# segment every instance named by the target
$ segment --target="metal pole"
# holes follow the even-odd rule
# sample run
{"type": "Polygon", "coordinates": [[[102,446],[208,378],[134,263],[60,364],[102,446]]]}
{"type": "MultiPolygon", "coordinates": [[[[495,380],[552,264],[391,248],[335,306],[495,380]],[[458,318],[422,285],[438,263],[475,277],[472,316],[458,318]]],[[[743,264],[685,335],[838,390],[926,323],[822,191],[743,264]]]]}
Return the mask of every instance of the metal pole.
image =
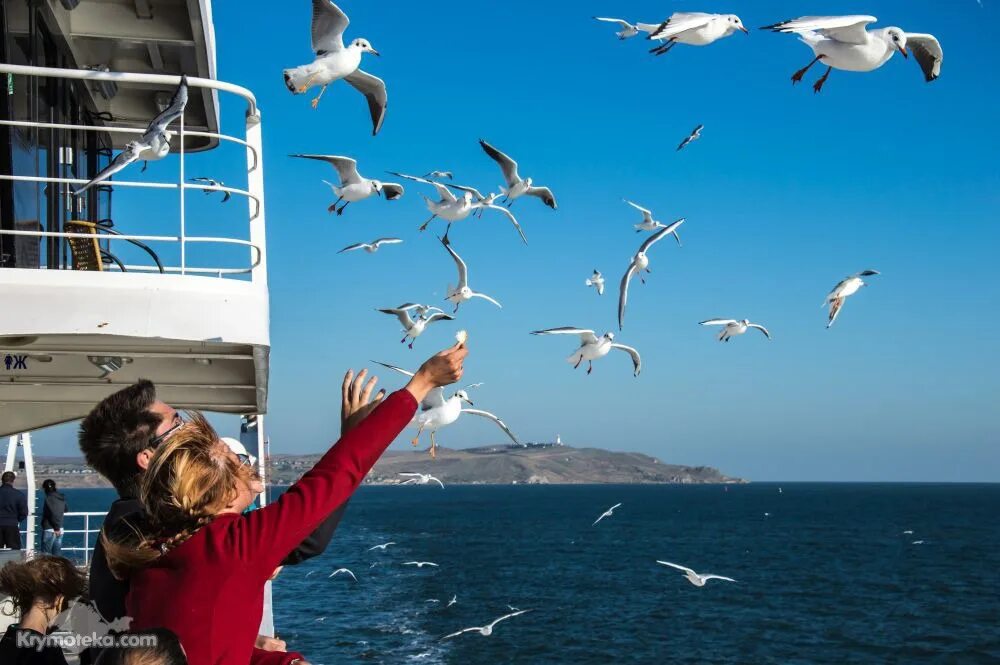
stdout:
{"type": "Polygon", "coordinates": [[[181,275],[184,275],[186,270],[186,229],[185,206],[185,155],[184,112],[180,117],[180,179],[179,186],[180,208],[181,265],[181,275]]]}
{"type": "Polygon", "coordinates": [[[7,454],[4,467],[4,471],[13,471],[16,457],[16,450],[18,443],[18,435],[13,435],[9,438],[7,454]]]}
{"type": "Polygon", "coordinates": [[[20,435],[24,458],[27,487],[27,500],[28,508],[26,544],[25,549],[29,557],[33,555],[35,550],[36,518],[36,511],[37,499],[31,440],[31,434],[26,432],[20,435]]]}

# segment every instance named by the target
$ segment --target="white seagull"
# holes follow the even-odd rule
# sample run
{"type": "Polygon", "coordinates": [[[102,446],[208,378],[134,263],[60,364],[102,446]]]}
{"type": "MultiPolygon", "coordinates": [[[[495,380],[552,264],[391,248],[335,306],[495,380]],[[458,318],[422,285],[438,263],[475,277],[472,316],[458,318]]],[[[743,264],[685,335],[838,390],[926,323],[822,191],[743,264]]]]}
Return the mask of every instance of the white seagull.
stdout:
{"type": "MultiPolygon", "coordinates": [[[[189,180],[192,182],[196,182],[203,183],[211,188],[221,188],[225,187],[225,183],[208,177],[196,177],[189,180]]],[[[218,191],[222,191],[224,195],[221,202],[225,203],[231,199],[231,192],[220,189],[211,189],[207,188],[203,190],[205,195],[209,195],[218,191]]]]}
{"type": "Polygon", "coordinates": [[[418,228],[425,231],[431,221],[438,217],[448,222],[450,227],[451,223],[463,220],[475,211],[489,208],[497,210],[505,214],[512,223],[526,245],[526,239],[517,220],[511,212],[505,208],[492,203],[493,197],[483,197],[475,188],[455,185],[447,185],[418,177],[395,172],[389,172],[399,177],[431,185],[436,189],[440,199],[436,201],[424,196],[425,203],[432,216],[418,228]],[[449,187],[461,190],[464,194],[459,198],[450,191],[449,187]]]}
{"type": "Polygon", "coordinates": [[[555,197],[548,187],[535,187],[531,178],[520,179],[517,162],[480,138],[480,144],[483,149],[501,168],[507,187],[501,190],[508,202],[508,207],[518,198],[523,195],[533,196],[539,198],[549,207],[553,209],[557,208],[555,197]]]}
{"type": "Polygon", "coordinates": [[[405,343],[409,339],[408,347],[412,349],[414,340],[423,333],[427,325],[436,321],[445,320],[453,320],[454,316],[439,312],[432,313],[428,316],[418,316],[416,320],[412,319],[408,310],[396,308],[378,309],[378,311],[396,316],[402,325],[405,333],[401,343],[405,343]]]}
{"type": "Polygon", "coordinates": [[[640,30],[638,26],[631,23],[625,20],[616,18],[596,17],[593,18],[598,21],[617,24],[621,29],[620,31],[615,33],[619,40],[625,40],[639,34],[640,30]]]}
{"type": "MultiPolygon", "coordinates": [[[[624,202],[642,213],[643,217],[643,221],[634,225],[637,233],[645,231],[655,231],[668,226],[654,219],[653,214],[650,210],[643,207],[627,199],[623,199],[624,202]]],[[[678,245],[680,247],[681,241],[675,225],[673,234],[678,245]]],[[[683,223],[684,219],[677,219],[675,223],[683,223]]]]}
{"type": "Polygon", "coordinates": [[[313,0],[312,25],[311,30],[312,48],[317,57],[312,63],[284,70],[284,80],[287,88],[294,94],[304,93],[314,85],[322,86],[319,94],[312,102],[312,108],[316,108],[327,86],[338,79],[343,79],[366,97],[373,125],[373,135],[378,134],[384,120],[387,103],[387,94],[385,83],[380,79],[361,70],[360,65],[363,53],[379,54],[366,39],[354,39],[346,48],[343,42],[343,34],[349,24],[349,19],[338,6],[327,0],[313,0]]]}
{"type": "Polygon", "coordinates": [[[702,587],[710,580],[715,579],[725,581],[736,582],[732,578],[711,574],[700,574],[689,568],[676,564],[665,561],[657,560],[657,563],[682,571],[687,579],[695,586],[702,587]]]}
{"type": "Polygon", "coordinates": [[[723,328],[718,337],[719,341],[728,342],[733,336],[745,334],[749,328],[760,330],[768,339],[771,339],[769,332],[764,326],[751,322],[747,319],[740,320],[726,319],[712,319],[700,322],[700,325],[721,325],[723,328]]]}
{"type": "Polygon", "coordinates": [[[535,331],[530,334],[537,335],[556,335],[565,334],[578,335],[581,341],[581,345],[567,360],[576,370],[584,360],[588,361],[588,376],[592,371],[592,361],[604,357],[614,348],[628,353],[632,360],[634,368],[634,376],[638,376],[641,370],[641,357],[635,348],[620,344],[614,343],[615,335],[611,332],[606,332],[602,337],[598,338],[593,330],[570,327],[557,328],[535,331]]]}
{"type": "Polygon", "coordinates": [[[680,151],[690,143],[700,138],[701,137],[701,133],[704,128],[704,124],[698,124],[692,131],[677,147],[676,151],[680,151]]]}
{"type": "Polygon", "coordinates": [[[132,163],[140,160],[144,161],[142,172],[146,170],[149,161],[160,160],[170,153],[170,142],[174,133],[167,130],[168,126],[183,115],[188,99],[188,82],[186,76],[181,76],[180,82],[167,107],[150,122],[146,130],[138,139],[128,142],[120,153],[92,179],[80,188],[74,191],[74,195],[79,196],[95,185],[106,180],[132,163]]]}
{"type": "Polygon", "coordinates": [[[603,295],[605,287],[605,280],[600,272],[595,268],[591,277],[585,280],[585,285],[588,287],[594,287],[599,295],[603,295]]]}
{"type": "Polygon", "coordinates": [[[301,154],[293,154],[292,157],[316,160],[327,162],[337,171],[340,181],[339,186],[324,180],[338,198],[328,209],[328,212],[335,212],[341,216],[348,204],[366,199],[374,195],[383,196],[388,200],[395,200],[401,198],[405,192],[402,185],[395,183],[384,183],[380,181],[362,177],[357,170],[357,161],[351,158],[333,155],[301,154]],[[344,200],[344,205],[338,209],[337,204],[344,200]]]}
{"type": "Polygon", "coordinates": [[[397,544],[393,540],[388,542],[371,547],[366,551],[372,551],[377,549],[382,551],[386,551],[389,546],[397,544]]]}
{"type": "Polygon", "coordinates": [[[444,310],[434,306],[425,305],[417,303],[405,303],[395,308],[406,311],[414,311],[418,317],[424,317],[433,312],[439,312],[444,313],[444,310]]]}
{"type": "Polygon", "coordinates": [[[399,244],[403,242],[403,240],[398,238],[379,238],[368,243],[358,243],[350,245],[337,252],[338,254],[362,249],[371,254],[375,253],[382,245],[395,244],[399,244]]]}
{"type": "Polygon", "coordinates": [[[331,578],[340,574],[345,574],[349,575],[356,583],[358,581],[356,577],[353,572],[346,568],[339,568],[333,572],[327,577],[331,578]]]}
{"type": "Polygon", "coordinates": [[[448,639],[456,637],[468,632],[477,632],[483,636],[488,636],[492,635],[495,626],[499,623],[503,621],[530,611],[531,610],[520,610],[500,617],[496,619],[488,625],[480,627],[471,627],[463,629],[447,635],[442,638],[442,641],[448,639]]]}
{"type": "Polygon", "coordinates": [[[865,270],[846,278],[839,282],[827,296],[822,306],[830,305],[827,328],[831,327],[837,318],[846,298],[854,294],[867,285],[861,278],[881,274],[875,270],[865,270]]]}
{"type": "Polygon", "coordinates": [[[430,474],[412,473],[406,473],[401,472],[397,475],[410,478],[402,483],[402,485],[413,484],[422,484],[420,485],[428,484],[432,481],[438,483],[443,490],[445,486],[442,481],[430,474]]]}
{"type": "Polygon", "coordinates": [[[617,503],[603,513],[593,522],[592,526],[594,526],[602,520],[607,517],[611,517],[613,515],[613,511],[617,508],[623,504],[621,503],[617,503]]]}
{"type": "Polygon", "coordinates": [[[457,603],[457,595],[453,595],[452,599],[449,600],[446,606],[446,608],[451,606],[457,603]]]}
{"type": "Polygon", "coordinates": [[[877,69],[886,63],[896,51],[908,58],[907,46],[919,64],[928,83],[940,76],[943,52],[939,42],[932,34],[908,33],[897,27],[889,27],[868,31],[867,26],[877,20],[875,16],[861,15],[844,16],[808,16],[763,27],[761,29],[798,35],[801,41],[813,50],[815,57],[810,63],[791,76],[793,84],[798,83],[809,69],[818,62],[827,65],[827,70],[813,85],[814,92],[819,93],[833,68],[848,71],[867,72],[877,69]]]}
{"type": "Polygon", "coordinates": [[[449,171],[434,170],[429,172],[421,177],[428,179],[441,179],[441,178],[450,180],[453,179],[453,172],[449,171]]]}
{"type": "MultiPolygon", "coordinates": [[[[521,444],[505,423],[492,413],[472,408],[462,408],[463,402],[470,406],[474,405],[465,389],[459,390],[449,398],[445,397],[443,388],[437,388],[429,393],[420,404],[420,409],[409,425],[418,427],[418,432],[411,442],[414,446],[418,445],[420,436],[425,429],[430,433],[431,446],[430,451],[432,456],[436,455],[436,432],[458,420],[463,413],[483,417],[493,421],[516,444],[521,444]]],[[[385,363],[374,361],[379,364],[409,377],[413,376],[413,372],[385,363]]],[[[467,387],[468,390],[481,384],[475,384],[467,387]]]]}
{"type": "Polygon", "coordinates": [[[454,304],[454,313],[458,311],[460,304],[474,298],[480,298],[490,302],[498,307],[502,308],[501,304],[490,296],[472,290],[469,286],[468,268],[463,259],[454,251],[446,235],[441,241],[443,245],[455,262],[458,273],[458,281],[456,286],[448,285],[446,299],[454,304]]]}
{"type": "Polygon", "coordinates": [[[411,561],[409,562],[405,562],[401,565],[410,566],[416,566],[419,568],[426,566],[439,567],[437,563],[432,562],[420,561],[411,561]]]}
{"type": "Polygon", "coordinates": [[[667,235],[672,234],[676,236],[676,229],[686,220],[680,219],[652,234],[646,239],[632,259],[627,270],[620,283],[618,314],[619,329],[623,329],[623,324],[628,295],[629,284],[632,278],[638,274],[642,283],[645,283],[643,272],[650,272],[648,252],[654,244],[667,235]]]}
{"type": "Polygon", "coordinates": [[[719,39],[730,36],[738,30],[750,34],[738,16],[731,14],[714,14],[698,12],[676,12],[649,34],[648,39],[666,42],[650,50],[655,55],[667,54],[677,43],[695,46],[705,46],[713,43],[719,39]]]}

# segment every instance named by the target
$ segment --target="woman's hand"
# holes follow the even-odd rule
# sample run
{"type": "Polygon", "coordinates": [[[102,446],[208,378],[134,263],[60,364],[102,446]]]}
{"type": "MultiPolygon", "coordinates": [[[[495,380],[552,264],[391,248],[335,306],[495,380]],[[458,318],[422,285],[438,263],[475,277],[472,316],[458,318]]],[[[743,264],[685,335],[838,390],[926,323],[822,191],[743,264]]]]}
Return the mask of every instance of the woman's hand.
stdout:
{"type": "Polygon", "coordinates": [[[460,379],[463,373],[464,358],[468,355],[468,350],[465,344],[461,342],[435,355],[425,361],[405,388],[419,401],[423,400],[431,390],[454,383],[460,379]]]}
{"type": "Polygon", "coordinates": [[[287,646],[284,640],[278,639],[280,638],[262,635],[258,635],[255,644],[256,648],[266,651],[277,652],[283,652],[287,651],[287,646]]]}
{"type": "Polygon", "coordinates": [[[363,369],[355,378],[352,370],[348,371],[345,376],[342,388],[342,417],[341,436],[357,426],[385,397],[385,390],[380,390],[373,400],[371,395],[378,380],[378,377],[372,377],[365,385],[364,380],[367,374],[367,369],[363,369]]]}

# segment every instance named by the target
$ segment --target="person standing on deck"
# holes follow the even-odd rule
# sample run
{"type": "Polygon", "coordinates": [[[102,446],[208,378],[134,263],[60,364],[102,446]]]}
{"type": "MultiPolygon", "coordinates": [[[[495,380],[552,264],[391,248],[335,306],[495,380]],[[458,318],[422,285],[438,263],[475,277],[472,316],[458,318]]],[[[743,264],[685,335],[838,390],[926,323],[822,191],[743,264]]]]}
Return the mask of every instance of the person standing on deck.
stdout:
{"type": "Polygon", "coordinates": [[[42,485],[45,495],[41,525],[43,530],[42,539],[42,553],[60,557],[63,531],[63,521],[64,515],[67,510],[67,503],[63,494],[57,491],[56,482],[51,479],[46,479],[42,485]]]}
{"type": "Polygon", "coordinates": [[[7,548],[14,550],[22,550],[22,543],[20,533],[20,523],[28,517],[28,509],[25,494],[12,486],[17,475],[10,471],[6,471],[0,477],[0,549],[7,548]]]}

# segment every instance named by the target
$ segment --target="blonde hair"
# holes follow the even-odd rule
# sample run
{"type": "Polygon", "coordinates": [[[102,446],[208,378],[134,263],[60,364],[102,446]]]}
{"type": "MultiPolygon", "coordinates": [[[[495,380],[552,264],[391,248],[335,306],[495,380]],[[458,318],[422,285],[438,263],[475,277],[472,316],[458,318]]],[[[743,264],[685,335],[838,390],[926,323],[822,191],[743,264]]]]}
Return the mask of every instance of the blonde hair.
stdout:
{"type": "Polygon", "coordinates": [[[130,524],[133,534],[125,540],[116,542],[101,534],[110,570],[120,579],[127,577],[131,572],[146,566],[193,536],[202,527],[209,523],[238,497],[241,481],[250,482],[257,473],[233,459],[213,428],[201,414],[195,412],[189,421],[158,447],[142,477],[140,497],[146,512],[146,522],[142,525],[130,524]]]}

